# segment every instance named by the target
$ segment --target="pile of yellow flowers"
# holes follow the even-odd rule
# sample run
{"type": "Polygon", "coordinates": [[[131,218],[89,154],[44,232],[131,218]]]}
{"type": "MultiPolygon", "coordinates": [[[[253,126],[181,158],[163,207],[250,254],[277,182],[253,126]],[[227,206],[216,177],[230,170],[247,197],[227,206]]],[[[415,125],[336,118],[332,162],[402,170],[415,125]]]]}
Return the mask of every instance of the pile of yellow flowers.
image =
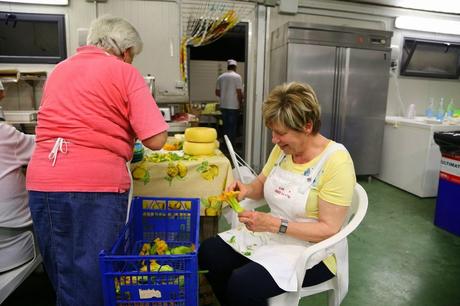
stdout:
{"type": "Polygon", "coordinates": [[[142,205],[143,209],[159,209],[163,210],[167,208],[177,210],[190,210],[192,207],[192,202],[189,200],[167,200],[169,201],[157,199],[159,200],[143,200],[142,205]]]}
{"type": "Polygon", "coordinates": [[[159,238],[154,238],[153,244],[149,243],[144,243],[139,253],[140,256],[157,255],[178,255],[191,253],[196,249],[194,243],[189,246],[184,246],[184,245],[171,248],[170,249],[166,241],[159,238]]]}
{"type": "Polygon", "coordinates": [[[202,204],[205,208],[205,215],[208,216],[216,216],[220,215],[222,203],[221,196],[219,195],[213,195],[215,196],[210,196],[207,198],[202,198],[201,201],[202,204]]]}
{"type": "Polygon", "coordinates": [[[167,175],[172,178],[178,176],[182,178],[186,176],[187,172],[187,167],[183,164],[180,162],[176,163],[170,162],[168,164],[167,171],[167,175]]]}
{"type": "Polygon", "coordinates": [[[144,161],[146,161],[156,163],[185,160],[195,160],[197,159],[189,155],[183,154],[185,155],[180,155],[174,152],[161,153],[155,152],[144,157],[144,161]]]}

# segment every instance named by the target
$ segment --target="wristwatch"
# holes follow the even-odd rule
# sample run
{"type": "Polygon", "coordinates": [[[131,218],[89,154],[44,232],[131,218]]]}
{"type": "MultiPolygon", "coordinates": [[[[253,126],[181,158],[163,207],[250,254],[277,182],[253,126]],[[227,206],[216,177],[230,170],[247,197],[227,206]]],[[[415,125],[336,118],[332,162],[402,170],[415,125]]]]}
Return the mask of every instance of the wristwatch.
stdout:
{"type": "Polygon", "coordinates": [[[288,220],[284,219],[281,219],[281,223],[278,231],[279,234],[285,234],[287,230],[288,224],[288,220]]]}

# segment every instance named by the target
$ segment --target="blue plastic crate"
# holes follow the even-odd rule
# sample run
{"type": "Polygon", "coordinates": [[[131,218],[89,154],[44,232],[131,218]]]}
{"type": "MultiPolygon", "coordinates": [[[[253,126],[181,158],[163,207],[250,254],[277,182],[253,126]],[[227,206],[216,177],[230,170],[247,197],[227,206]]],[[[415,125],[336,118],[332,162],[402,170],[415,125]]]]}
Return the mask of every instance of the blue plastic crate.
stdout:
{"type": "Polygon", "coordinates": [[[177,246],[194,244],[197,251],[199,244],[199,222],[200,200],[196,198],[169,198],[147,197],[135,197],[132,202],[129,220],[110,251],[102,251],[99,258],[102,276],[104,300],[105,306],[120,305],[180,305],[189,306],[198,305],[198,267],[196,251],[192,253],[183,255],[166,255],[144,256],[138,255],[144,243],[152,243],[155,238],[164,239],[170,248],[177,246]],[[147,269],[140,271],[143,261],[147,269]],[[153,259],[157,264],[149,264],[153,259]]]}

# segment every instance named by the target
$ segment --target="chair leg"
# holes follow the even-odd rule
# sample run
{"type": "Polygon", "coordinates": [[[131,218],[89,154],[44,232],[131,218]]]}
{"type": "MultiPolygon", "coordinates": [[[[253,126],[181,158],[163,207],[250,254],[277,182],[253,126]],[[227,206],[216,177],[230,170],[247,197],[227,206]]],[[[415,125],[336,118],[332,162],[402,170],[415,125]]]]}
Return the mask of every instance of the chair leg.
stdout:
{"type": "Polygon", "coordinates": [[[296,306],[299,304],[300,298],[299,294],[296,292],[291,292],[287,293],[281,294],[280,295],[273,297],[268,300],[268,305],[271,306],[296,306]]]}
{"type": "Polygon", "coordinates": [[[332,289],[328,291],[328,306],[340,306],[340,299],[339,295],[337,291],[333,289],[332,289]]]}

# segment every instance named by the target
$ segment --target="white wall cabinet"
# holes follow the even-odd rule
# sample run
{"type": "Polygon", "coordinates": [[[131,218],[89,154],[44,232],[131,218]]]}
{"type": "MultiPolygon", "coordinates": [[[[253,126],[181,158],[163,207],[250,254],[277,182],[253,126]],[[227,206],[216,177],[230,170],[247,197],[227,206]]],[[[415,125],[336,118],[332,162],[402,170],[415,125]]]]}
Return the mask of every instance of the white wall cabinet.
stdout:
{"type": "Polygon", "coordinates": [[[438,182],[441,154],[438,146],[434,141],[434,132],[441,131],[445,131],[460,130],[460,125],[434,124],[426,123],[420,119],[416,120],[412,119],[406,119],[401,117],[387,116],[384,134],[381,165],[381,170],[377,177],[381,180],[420,197],[433,197],[437,196],[438,182]]]}

